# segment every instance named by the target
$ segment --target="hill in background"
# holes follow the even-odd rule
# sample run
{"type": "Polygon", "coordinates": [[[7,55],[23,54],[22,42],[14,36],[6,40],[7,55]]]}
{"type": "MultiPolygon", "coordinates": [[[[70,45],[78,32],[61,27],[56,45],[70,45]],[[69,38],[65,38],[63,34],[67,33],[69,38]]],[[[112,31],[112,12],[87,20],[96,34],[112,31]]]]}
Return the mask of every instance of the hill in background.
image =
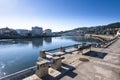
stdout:
{"type": "Polygon", "coordinates": [[[117,23],[112,23],[107,25],[103,25],[90,27],[82,27],[76,28],[72,30],[64,31],[58,32],[59,34],[64,35],[70,35],[68,36],[78,35],[76,36],[87,34],[97,34],[110,35],[116,35],[117,30],[120,29],[120,22],[115,22],[117,23]]]}

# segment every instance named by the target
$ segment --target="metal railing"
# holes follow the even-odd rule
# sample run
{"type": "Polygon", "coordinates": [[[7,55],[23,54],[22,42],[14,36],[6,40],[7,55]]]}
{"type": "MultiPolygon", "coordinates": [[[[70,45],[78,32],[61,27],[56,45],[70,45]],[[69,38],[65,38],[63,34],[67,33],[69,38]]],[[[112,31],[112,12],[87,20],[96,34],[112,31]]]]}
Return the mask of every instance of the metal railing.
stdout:
{"type": "Polygon", "coordinates": [[[34,66],[29,68],[16,72],[17,73],[13,73],[11,74],[0,78],[0,80],[21,80],[21,78],[23,78],[29,75],[34,74],[36,70],[36,66],[34,66]]]}

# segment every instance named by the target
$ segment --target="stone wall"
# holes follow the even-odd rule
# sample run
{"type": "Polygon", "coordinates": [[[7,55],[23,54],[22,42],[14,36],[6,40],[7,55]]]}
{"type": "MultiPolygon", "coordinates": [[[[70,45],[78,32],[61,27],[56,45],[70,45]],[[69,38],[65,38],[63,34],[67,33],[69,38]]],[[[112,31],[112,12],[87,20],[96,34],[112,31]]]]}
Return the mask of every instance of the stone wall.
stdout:
{"type": "Polygon", "coordinates": [[[36,75],[39,77],[43,77],[47,75],[48,75],[48,70],[49,66],[48,61],[44,60],[43,60],[39,62],[37,62],[37,66],[36,75]]]}
{"type": "Polygon", "coordinates": [[[51,68],[56,69],[62,68],[61,67],[62,63],[62,59],[59,57],[54,57],[51,65],[51,68]]]}

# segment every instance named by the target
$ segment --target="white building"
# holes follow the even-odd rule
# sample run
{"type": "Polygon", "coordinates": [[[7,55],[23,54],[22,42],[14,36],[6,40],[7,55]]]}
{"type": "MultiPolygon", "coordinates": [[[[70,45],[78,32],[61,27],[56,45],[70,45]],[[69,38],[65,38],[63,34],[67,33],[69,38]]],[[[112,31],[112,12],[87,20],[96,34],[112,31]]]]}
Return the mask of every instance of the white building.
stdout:
{"type": "Polygon", "coordinates": [[[44,32],[46,35],[52,35],[52,30],[50,29],[45,29],[44,32]]]}
{"type": "Polygon", "coordinates": [[[19,35],[24,36],[29,36],[27,35],[31,32],[29,30],[23,29],[16,29],[16,31],[19,35]]]}
{"type": "Polygon", "coordinates": [[[7,27],[5,28],[1,28],[0,31],[0,37],[1,35],[8,36],[17,34],[15,30],[7,27]]]}
{"type": "Polygon", "coordinates": [[[32,27],[32,36],[39,36],[43,34],[43,30],[42,27],[34,26],[36,27],[32,27]]]}

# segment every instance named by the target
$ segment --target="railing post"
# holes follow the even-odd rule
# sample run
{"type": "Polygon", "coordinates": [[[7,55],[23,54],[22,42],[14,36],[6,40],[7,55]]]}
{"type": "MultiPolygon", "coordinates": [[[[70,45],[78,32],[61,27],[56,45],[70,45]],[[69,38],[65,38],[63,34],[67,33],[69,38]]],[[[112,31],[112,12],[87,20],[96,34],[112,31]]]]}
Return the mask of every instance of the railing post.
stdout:
{"type": "Polygon", "coordinates": [[[76,44],[75,43],[74,48],[78,48],[78,44],[76,44]]]}
{"type": "Polygon", "coordinates": [[[56,69],[57,69],[61,68],[62,62],[62,58],[58,57],[54,57],[51,65],[51,68],[56,69]]]}
{"type": "Polygon", "coordinates": [[[48,70],[49,66],[48,61],[44,60],[43,60],[39,62],[37,62],[37,64],[36,75],[41,78],[41,77],[45,77],[44,76],[48,75],[48,70]]]}
{"type": "Polygon", "coordinates": [[[40,51],[40,57],[42,58],[46,58],[46,54],[44,49],[43,51],[40,51]]]}
{"type": "Polygon", "coordinates": [[[62,52],[65,52],[65,47],[60,47],[60,51],[62,52]]]}

